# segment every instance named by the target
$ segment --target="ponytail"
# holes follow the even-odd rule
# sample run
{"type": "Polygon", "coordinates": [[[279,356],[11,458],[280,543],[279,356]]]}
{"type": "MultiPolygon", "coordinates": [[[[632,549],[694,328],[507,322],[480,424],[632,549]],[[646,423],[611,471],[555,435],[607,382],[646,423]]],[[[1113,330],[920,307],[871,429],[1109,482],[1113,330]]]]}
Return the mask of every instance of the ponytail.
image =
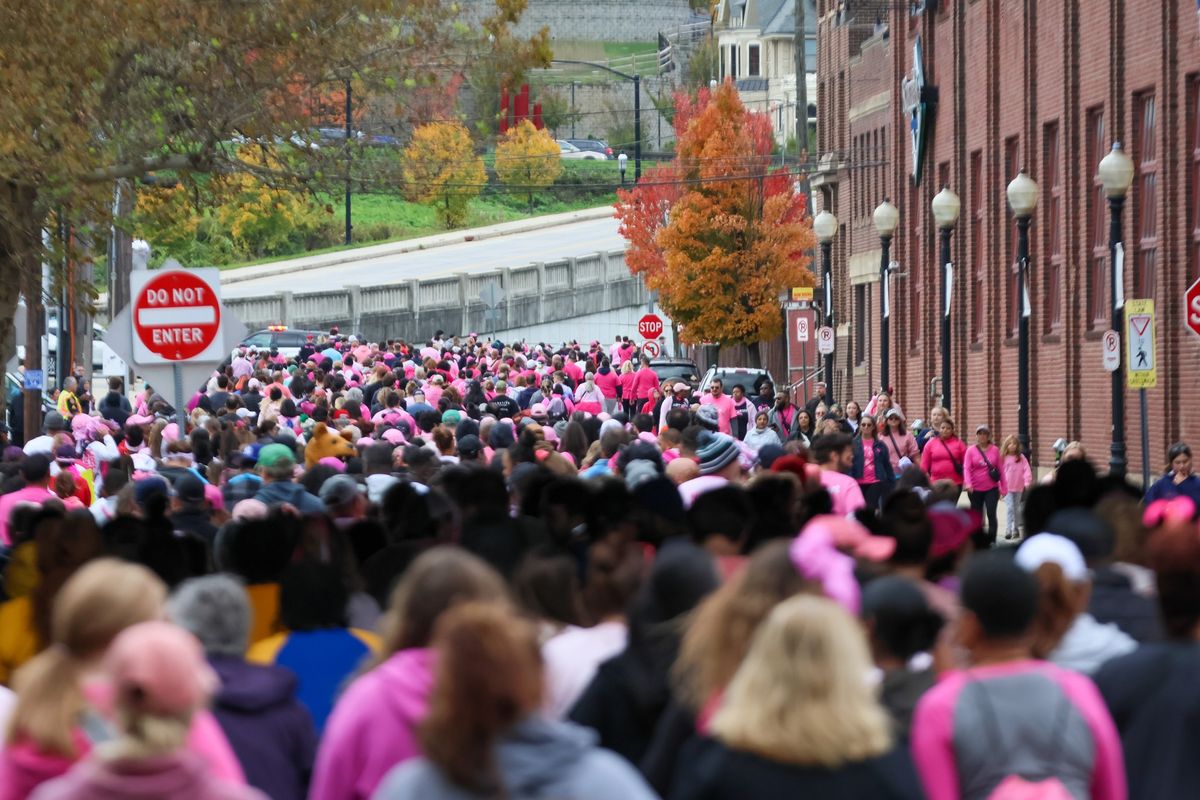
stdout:
{"type": "Polygon", "coordinates": [[[16,672],[13,687],[19,698],[7,730],[6,741],[10,746],[20,739],[30,740],[46,753],[73,759],[80,756],[73,733],[76,726],[77,716],[84,703],[80,683],[84,664],[63,645],[56,644],[44,650],[16,672]]]}
{"type": "Polygon", "coordinates": [[[1038,658],[1045,659],[1057,646],[1083,608],[1087,596],[1081,596],[1081,588],[1067,579],[1059,565],[1052,562],[1045,562],[1034,573],[1039,587],[1038,608],[1033,628],[1034,635],[1033,654],[1038,658]]]}
{"type": "Polygon", "coordinates": [[[503,795],[502,781],[493,757],[495,740],[521,720],[538,709],[542,698],[542,666],[534,626],[516,617],[504,606],[471,602],[450,609],[438,623],[435,644],[438,660],[429,714],[418,732],[425,756],[455,785],[479,794],[503,795]]]}

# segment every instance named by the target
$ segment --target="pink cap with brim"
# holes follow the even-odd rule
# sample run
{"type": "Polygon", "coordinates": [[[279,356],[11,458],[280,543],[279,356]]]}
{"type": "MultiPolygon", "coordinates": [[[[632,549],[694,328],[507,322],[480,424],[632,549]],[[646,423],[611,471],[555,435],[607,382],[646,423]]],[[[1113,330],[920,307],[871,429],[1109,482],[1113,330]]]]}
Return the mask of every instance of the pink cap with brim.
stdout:
{"type": "Polygon", "coordinates": [[[897,542],[894,538],[872,535],[865,526],[855,521],[832,515],[820,515],[810,520],[803,531],[820,530],[828,534],[838,549],[865,560],[880,562],[888,560],[896,550],[897,542]]]}
{"type": "Polygon", "coordinates": [[[116,636],[105,656],[104,664],[115,690],[117,707],[140,713],[164,716],[179,716],[203,707],[219,685],[217,676],[206,661],[200,643],[192,634],[173,624],[161,621],[151,621],[133,625],[116,636]]]}
{"type": "Polygon", "coordinates": [[[223,511],[225,507],[224,502],[224,498],[220,488],[216,486],[206,482],[204,486],[204,493],[205,499],[213,510],[218,511],[223,511]]]}
{"type": "Polygon", "coordinates": [[[263,502],[259,500],[251,498],[247,498],[242,500],[235,504],[231,511],[231,517],[236,520],[243,521],[265,519],[269,513],[269,507],[263,502]]]}
{"type": "Polygon", "coordinates": [[[344,472],[346,468],[345,463],[336,457],[330,456],[319,458],[318,464],[330,467],[339,472],[344,472]]]}

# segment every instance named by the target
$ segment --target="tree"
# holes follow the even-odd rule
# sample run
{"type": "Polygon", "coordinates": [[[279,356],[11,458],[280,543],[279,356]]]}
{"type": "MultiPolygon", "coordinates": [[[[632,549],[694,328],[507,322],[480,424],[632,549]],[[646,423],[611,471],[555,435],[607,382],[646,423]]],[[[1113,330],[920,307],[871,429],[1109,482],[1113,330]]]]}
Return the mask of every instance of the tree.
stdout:
{"type": "Polygon", "coordinates": [[[541,104],[542,119],[545,127],[557,136],[562,128],[571,125],[579,120],[580,114],[572,105],[569,99],[564,92],[556,88],[540,87],[538,93],[537,102],[541,104]]]}
{"type": "Polygon", "coordinates": [[[405,195],[415,202],[432,203],[439,218],[445,227],[450,228],[465,223],[470,199],[479,195],[487,180],[483,159],[475,154],[470,132],[458,122],[432,122],[416,128],[411,141],[404,151],[404,163],[402,169],[405,195]]]}
{"type": "MultiPolygon", "coordinates": [[[[27,296],[32,296],[43,258],[42,229],[51,210],[62,208],[63,217],[106,232],[116,182],[161,173],[185,183],[205,173],[250,174],[273,188],[318,188],[344,176],[344,147],[312,149],[299,140],[311,123],[310,97],[338,92],[346,80],[353,80],[356,96],[401,95],[448,71],[466,71],[502,44],[508,72],[549,63],[545,32],[523,40],[510,33],[527,0],[490,0],[476,28],[463,20],[463,4],[449,0],[298,0],[258,2],[219,0],[97,0],[65,6],[55,0],[27,0],[0,4],[0,152],[0,336],[10,337],[19,286],[28,277],[27,296]],[[276,169],[266,160],[248,161],[228,142],[236,138],[285,155],[276,169]]],[[[0,343],[10,354],[11,338],[0,343]]]]}
{"type": "Polygon", "coordinates": [[[657,242],[658,232],[665,227],[672,207],[683,194],[682,174],[674,162],[657,164],[645,171],[635,187],[631,190],[617,189],[616,217],[619,221],[618,231],[629,243],[626,252],[626,261],[632,274],[642,276],[648,286],[656,287],[661,284],[666,267],[664,252],[657,242]]]}
{"type": "Polygon", "coordinates": [[[530,120],[522,120],[510,129],[497,145],[494,167],[501,182],[507,186],[526,190],[530,212],[532,213],[534,191],[551,186],[563,171],[560,147],[547,131],[537,129],[530,120]]]}
{"type": "Polygon", "coordinates": [[[726,81],[688,121],[679,141],[677,165],[689,188],[672,207],[668,224],[656,234],[666,264],[660,273],[647,273],[647,286],[658,290],[660,304],[681,328],[681,339],[688,343],[747,344],[754,367],[761,363],[757,344],[781,333],[782,321],[777,298],[788,287],[814,285],[805,252],[814,245],[810,221],[806,219],[804,198],[793,193],[789,174],[770,171],[771,123],[762,115],[747,112],[731,83],[726,81]]]}

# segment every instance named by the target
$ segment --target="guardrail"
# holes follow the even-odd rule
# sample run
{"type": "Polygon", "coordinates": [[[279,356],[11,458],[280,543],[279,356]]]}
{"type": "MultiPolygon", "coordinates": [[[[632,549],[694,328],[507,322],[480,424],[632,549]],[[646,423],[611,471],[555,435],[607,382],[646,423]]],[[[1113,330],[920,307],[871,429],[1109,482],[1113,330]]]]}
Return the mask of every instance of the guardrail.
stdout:
{"type": "Polygon", "coordinates": [[[366,287],[348,286],[340,290],[317,292],[283,292],[268,296],[228,298],[223,301],[251,330],[279,324],[302,329],[326,329],[334,324],[362,334],[373,341],[391,338],[422,339],[435,330],[459,333],[490,329],[502,330],[574,319],[584,315],[641,305],[649,300],[642,281],[629,273],[624,250],[612,250],[505,269],[366,287]],[[485,287],[494,282],[505,292],[493,321],[488,319],[487,308],[479,297],[485,287]]]}

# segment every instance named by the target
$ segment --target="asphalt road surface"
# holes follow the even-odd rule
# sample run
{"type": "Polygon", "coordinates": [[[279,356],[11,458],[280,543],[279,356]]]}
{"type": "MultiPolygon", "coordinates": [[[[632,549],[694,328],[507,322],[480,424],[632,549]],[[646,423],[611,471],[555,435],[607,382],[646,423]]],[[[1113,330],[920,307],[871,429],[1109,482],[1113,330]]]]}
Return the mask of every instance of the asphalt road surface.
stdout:
{"type": "Polygon", "coordinates": [[[537,231],[511,234],[481,241],[451,244],[418,251],[299,271],[293,274],[269,276],[228,284],[221,289],[225,297],[250,297],[276,294],[282,290],[305,292],[340,289],[348,285],[368,286],[445,276],[461,272],[480,272],[506,267],[521,267],[537,261],[549,261],[601,251],[623,249],[626,241],[617,234],[618,220],[611,218],[558,225],[537,231]]]}

